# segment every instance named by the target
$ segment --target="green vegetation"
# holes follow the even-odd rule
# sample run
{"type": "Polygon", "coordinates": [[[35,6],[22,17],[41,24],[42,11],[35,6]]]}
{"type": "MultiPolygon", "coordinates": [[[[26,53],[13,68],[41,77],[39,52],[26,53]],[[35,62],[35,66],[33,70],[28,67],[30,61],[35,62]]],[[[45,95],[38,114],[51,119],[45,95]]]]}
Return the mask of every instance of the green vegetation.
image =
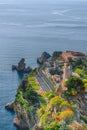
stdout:
{"type": "Polygon", "coordinates": [[[32,71],[29,76],[35,76],[38,72],[38,68],[36,68],[33,70],[32,71]]]}
{"type": "MultiPolygon", "coordinates": [[[[37,82],[35,77],[38,71],[37,68],[32,71],[29,76],[24,78],[22,82],[18,88],[16,98],[16,102],[21,104],[25,110],[26,109],[28,111],[37,111],[39,122],[40,127],[44,130],[70,130],[69,127],[69,125],[73,124],[74,119],[76,118],[75,115],[75,107],[73,102],[67,100],[68,98],[66,97],[73,97],[76,95],[78,95],[84,92],[84,90],[87,91],[87,78],[86,80],[87,72],[87,61],[85,60],[79,60],[75,62],[71,61],[71,59],[69,59],[70,61],[70,65],[71,63],[74,71],[74,72],[80,75],[80,78],[75,77],[71,77],[66,81],[65,85],[67,88],[67,90],[63,94],[64,98],[58,95],[57,90],[56,92],[51,91],[43,92],[39,94],[40,91],[38,91],[40,88],[37,82]]],[[[62,53],[60,52],[54,52],[52,56],[53,56],[54,59],[58,58],[58,56],[62,53]]],[[[84,121],[82,122],[87,122],[87,120],[86,116],[82,116],[81,119],[84,121]]]]}
{"type": "Polygon", "coordinates": [[[64,93],[67,93],[65,94],[70,96],[71,95],[75,95],[84,91],[85,90],[84,85],[82,79],[74,77],[71,77],[66,81],[65,86],[69,89],[64,93]]]}
{"type": "Polygon", "coordinates": [[[53,51],[52,58],[54,59],[58,59],[62,53],[61,51],[55,51],[54,53],[53,51]]]}
{"type": "Polygon", "coordinates": [[[78,60],[77,60],[73,63],[73,67],[76,68],[78,67],[81,68],[83,67],[84,60],[80,59],[78,60]]]}
{"type": "Polygon", "coordinates": [[[29,81],[31,85],[34,90],[39,90],[40,88],[34,76],[29,76],[29,81]]]}
{"type": "Polygon", "coordinates": [[[68,130],[68,127],[64,121],[63,121],[60,123],[53,122],[49,125],[51,126],[47,126],[43,129],[46,130],[68,130]]]}
{"type": "Polygon", "coordinates": [[[24,97],[26,100],[31,102],[31,104],[33,104],[37,102],[38,102],[38,95],[34,90],[31,86],[29,89],[28,87],[24,93],[24,97]]]}
{"type": "Polygon", "coordinates": [[[81,77],[81,74],[85,73],[84,72],[82,69],[78,68],[76,68],[75,71],[75,73],[79,74],[81,77]]]}
{"type": "Polygon", "coordinates": [[[32,106],[35,107],[33,106],[37,107],[41,105],[41,106],[45,106],[46,104],[46,102],[43,96],[40,95],[35,91],[39,89],[39,86],[38,86],[34,76],[35,76],[36,72],[36,70],[34,70],[30,75],[29,77],[26,76],[23,80],[22,82],[18,88],[16,97],[15,101],[19,103],[23,106],[24,109],[28,110],[32,110],[32,106]]]}
{"type": "Polygon", "coordinates": [[[19,103],[23,106],[23,108],[27,110],[31,110],[33,108],[30,106],[38,106],[39,104],[39,96],[35,90],[34,90],[29,82],[28,77],[25,77],[22,82],[18,88],[16,97],[15,101],[19,103]]]}
{"type": "Polygon", "coordinates": [[[50,108],[51,107],[55,106],[53,107],[57,107],[57,111],[58,109],[59,111],[64,108],[64,107],[69,108],[73,110],[73,108],[74,108],[72,103],[67,103],[69,102],[64,99],[58,96],[56,96],[52,98],[49,103],[50,108]]]}
{"type": "Polygon", "coordinates": [[[87,79],[83,79],[83,83],[85,88],[85,92],[87,92],[87,79]]]}
{"type": "Polygon", "coordinates": [[[48,91],[44,93],[44,99],[45,97],[49,100],[54,97],[54,95],[52,91],[48,91]]]}
{"type": "MultiPolygon", "coordinates": [[[[82,81],[81,82],[83,82],[84,85],[84,87],[82,87],[84,89],[85,88],[85,92],[87,92],[87,59],[80,59],[76,61],[75,62],[71,61],[71,58],[69,63],[70,63],[74,72],[77,73],[80,77],[82,81]]],[[[69,87],[71,88],[72,90],[71,90],[72,92],[68,91],[66,92],[67,93],[67,95],[76,95],[78,93],[77,90],[73,86],[72,82],[71,82],[72,86],[69,87]]],[[[67,85],[66,85],[67,86],[67,85]]],[[[79,86],[79,85],[78,85],[79,86]]],[[[82,85],[83,86],[83,85],[82,85]]],[[[78,89],[78,88],[77,89],[78,89]]]]}
{"type": "Polygon", "coordinates": [[[87,125],[87,116],[83,115],[85,116],[81,116],[81,118],[87,125]]]}
{"type": "Polygon", "coordinates": [[[23,98],[23,94],[20,90],[20,92],[18,92],[16,98],[16,102],[20,103],[23,107],[24,109],[28,110],[32,109],[29,107],[29,102],[23,98]]]}
{"type": "Polygon", "coordinates": [[[29,82],[34,90],[39,90],[40,88],[37,82],[35,77],[38,71],[38,69],[36,67],[30,74],[28,79],[29,81],[29,82]]]}
{"type": "Polygon", "coordinates": [[[71,66],[72,64],[73,70],[74,72],[80,75],[81,78],[86,79],[87,79],[87,60],[82,60],[81,59],[77,60],[77,61],[72,63],[71,66]]]}
{"type": "Polygon", "coordinates": [[[87,76],[87,71],[84,69],[76,68],[74,72],[80,75],[80,77],[84,79],[85,78],[86,80],[87,76]]]}
{"type": "Polygon", "coordinates": [[[73,109],[74,107],[72,103],[67,103],[69,102],[64,99],[60,97],[55,95],[56,94],[52,94],[52,92],[48,91],[50,92],[46,92],[44,95],[46,96],[44,97],[48,99],[48,104],[46,106],[42,106],[38,111],[38,114],[40,119],[40,123],[41,127],[44,127],[44,130],[68,130],[68,126],[66,124],[68,121],[68,125],[73,119],[74,114],[73,109]],[[53,97],[49,98],[49,96],[51,93],[53,97]]]}
{"type": "Polygon", "coordinates": [[[43,96],[41,95],[37,95],[39,96],[39,100],[41,104],[41,106],[46,106],[47,104],[47,103],[43,96]]]}

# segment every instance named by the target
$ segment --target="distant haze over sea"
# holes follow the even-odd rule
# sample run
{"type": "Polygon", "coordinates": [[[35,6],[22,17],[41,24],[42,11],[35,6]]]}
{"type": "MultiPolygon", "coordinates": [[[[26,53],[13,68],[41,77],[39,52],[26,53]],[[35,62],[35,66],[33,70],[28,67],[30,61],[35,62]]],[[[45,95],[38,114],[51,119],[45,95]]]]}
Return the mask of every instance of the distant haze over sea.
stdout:
{"type": "Polygon", "coordinates": [[[16,130],[12,123],[15,114],[7,112],[4,108],[4,105],[9,102],[13,100],[14,100],[16,94],[16,90],[21,80],[21,77],[16,73],[18,72],[12,72],[11,69],[11,65],[13,64],[17,64],[18,62],[21,58],[25,58],[26,60],[27,65],[29,65],[33,67],[37,66],[36,61],[37,57],[40,56],[43,51],[46,51],[52,54],[52,52],[56,50],[63,51],[69,50],[76,51],[82,51],[86,53],[87,53],[87,4],[86,0],[69,0],[61,0],[61,2],[58,1],[60,0],[0,0],[0,130],[16,130]]]}

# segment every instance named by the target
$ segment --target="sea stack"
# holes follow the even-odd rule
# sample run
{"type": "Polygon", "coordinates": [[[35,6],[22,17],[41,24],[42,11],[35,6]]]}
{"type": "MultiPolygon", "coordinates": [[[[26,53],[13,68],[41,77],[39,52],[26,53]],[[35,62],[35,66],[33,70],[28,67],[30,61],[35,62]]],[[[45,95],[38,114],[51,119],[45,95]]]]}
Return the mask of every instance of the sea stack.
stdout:
{"type": "Polygon", "coordinates": [[[18,72],[27,73],[31,72],[32,70],[32,68],[31,67],[27,67],[26,69],[26,66],[25,59],[23,58],[19,61],[18,65],[12,65],[12,70],[17,70],[18,72]]]}

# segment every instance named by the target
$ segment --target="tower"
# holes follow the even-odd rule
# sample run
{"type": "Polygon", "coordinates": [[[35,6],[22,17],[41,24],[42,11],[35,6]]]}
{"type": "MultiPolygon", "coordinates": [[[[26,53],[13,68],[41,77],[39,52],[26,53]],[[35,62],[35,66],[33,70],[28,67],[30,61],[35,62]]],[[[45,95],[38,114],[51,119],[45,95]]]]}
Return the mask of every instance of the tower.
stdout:
{"type": "Polygon", "coordinates": [[[63,78],[65,82],[69,77],[70,79],[71,74],[72,76],[72,71],[71,66],[67,66],[69,65],[66,63],[64,65],[63,74],[63,78]]]}

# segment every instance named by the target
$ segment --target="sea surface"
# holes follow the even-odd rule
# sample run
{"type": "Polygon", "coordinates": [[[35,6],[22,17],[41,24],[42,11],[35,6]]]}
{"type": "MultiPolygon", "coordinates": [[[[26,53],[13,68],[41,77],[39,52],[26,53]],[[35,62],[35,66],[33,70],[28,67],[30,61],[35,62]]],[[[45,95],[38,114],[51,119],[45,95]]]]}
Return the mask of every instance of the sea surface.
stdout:
{"type": "Polygon", "coordinates": [[[12,72],[11,68],[12,64],[17,64],[18,62],[21,58],[25,58],[26,60],[27,65],[31,66],[33,68],[37,66],[36,60],[39,55],[44,51],[46,51],[52,54],[52,52],[57,50],[62,51],[70,50],[77,51],[82,51],[87,53],[87,3],[86,1],[82,2],[78,0],[76,1],[71,0],[73,1],[68,2],[61,0],[61,2],[57,2],[60,0],[0,0],[0,130],[16,130],[16,128],[14,127],[12,122],[15,115],[14,113],[9,112],[4,109],[5,104],[14,100],[15,99],[16,91],[18,86],[21,81],[21,77],[16,71],[12,72]]]}

